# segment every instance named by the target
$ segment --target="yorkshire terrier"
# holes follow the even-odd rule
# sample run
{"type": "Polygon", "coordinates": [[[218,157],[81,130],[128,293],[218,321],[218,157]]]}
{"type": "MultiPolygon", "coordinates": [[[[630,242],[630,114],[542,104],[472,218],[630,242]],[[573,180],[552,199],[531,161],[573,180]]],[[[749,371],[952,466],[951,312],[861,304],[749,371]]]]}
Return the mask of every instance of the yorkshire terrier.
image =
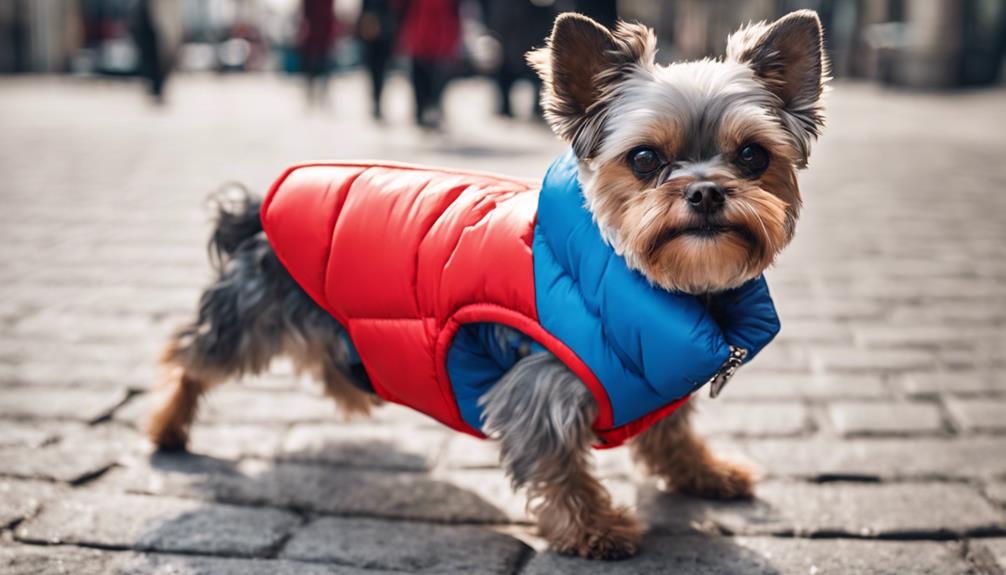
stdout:
{"type": "MultiPolygon", "coordinates": [[[[528,54],[528,59],[543,81],[542,102],[549,125],[576,153],[583,196],[602,237],[629,266],[661,289],[705,296],[733,288],[759,276],[792,239],[801,204],[796,173],[807,165],[810,149],[824,124],[822,96],[828,73],[820,23],[815,13],[799,10],[771,23],[749,24],[729,37],[725,58],[661,65],[654,63],[656,39],[649,27],[621,22],[612,31],[579,14],[561,14],[545,46],[528,54]]],[[[184,448],[201,394],[222,381],[264,371],[275,356],[288,355],[297,367],[316,376],[345,412],[366,413],[381,401],[367,391],[367,372],[349,360],[341,325],[305,293],[284,267],[261,230],[259,201],[246,197],[238,204],[221,208],[211,244],[219,278],[203,292],[197,318],[174,335],[165,353],[167,399],[154,411],[148,434],[161,448],[184,448]]],[[[515,487],[525,487],[541,532],[555,551],[609,560],[637,552],[642,528],[629,510],[617,508],[591,470],[592,423],[598,413],[594,398],[566,365],[546,351],[525,354],[483,397],[485,427],[500,444],[502,463],[515,487]]],[[[752,497],[754,477],[746,467],[714,456],[689,425],[689,402],[630,441],[634,458],[675,491],[716,499],[752,497]]]]}

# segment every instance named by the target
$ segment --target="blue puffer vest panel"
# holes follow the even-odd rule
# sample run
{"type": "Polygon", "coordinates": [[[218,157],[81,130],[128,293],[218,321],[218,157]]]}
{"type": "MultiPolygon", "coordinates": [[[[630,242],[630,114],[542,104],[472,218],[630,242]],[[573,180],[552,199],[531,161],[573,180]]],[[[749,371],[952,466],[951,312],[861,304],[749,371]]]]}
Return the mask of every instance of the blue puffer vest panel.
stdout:
{"type": "MultiPolygon", "coordinates": [[[[733,290],[711,296],[706,303],[692,295],[665,291],[650,284],[604,241],[586,206],[578,178],[578,161],[571,151],[558,158],[547,171],[540,194],[532,247],[535,302],[539,325],[575,355],[576,366],[560,355],[598,399],[599,415],[595,430],[625,429],[625,433],[610,434],[610,443],[620,443],[657,420],[707,382],[728,359],[730,345],[748,350],[748,362],[775,337],[781,326],[764,278],[760,276],[733,290]],[[585,378],[582,365],[590,370],[585,378]]],[[[461,415],[474,429],[481,429],[482,411],[477,399],[522,356],[515,348],[536,349],[534,341],[499,337],[493,324],[471,324],[463,326],[454,340],[447,359],[448,372],[461,415]]]]}

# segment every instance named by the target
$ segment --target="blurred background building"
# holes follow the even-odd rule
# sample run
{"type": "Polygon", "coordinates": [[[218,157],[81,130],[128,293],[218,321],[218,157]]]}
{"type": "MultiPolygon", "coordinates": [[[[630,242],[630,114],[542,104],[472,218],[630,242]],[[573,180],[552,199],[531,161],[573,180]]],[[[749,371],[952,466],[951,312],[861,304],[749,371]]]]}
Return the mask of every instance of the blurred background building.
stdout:
{"type": "MultiPolygon", "coordinates": [[[[504,91],[507,83],[525,76],[515,69],[513,53],[524,49],[530,33],[542,38],[552,14],[573,8],[609,23],[616,17],[641,21],[655,27],[661,40],[661,60],[722,53],[726,35],[742,22],[771,18],[797,8],[815,8],[824,20],[834,76],[872,79],[886,84],[922,88],[987,85],[1001,81],[1006,38],[1006,0],[642,0],[598,1],[580,0],[446,0],[456,4],[461,23],[457,62],[451,73],[497,75],[504,91]]],[[[1,0],[0,5],[0,73],[138,74],[142,57],[133,38],[134,14],[137,4],[150,4],[162,31],[158,43],[173,56],[172,65],[182,71],[296,71],[303,65],[297,47],[303,31],[300,15],[305,0],[1,0]]],[[[358,20],[366,5],[379,5],[379,10],[403,11],[421,0],[390,0],[374,3],[361,0],[337,0],[332,3],[335,16],[328,65],[336,70],[362,65],[367,60],[358,20]]]]}
{"type": "Polygon", "coordinates": [[[826,43],[832,60],[834,76],[873,79],[889,84],[921,88],[934,88],[990,84],[1001,80],[1006,36],[1006,3],[1002,0],[679,0],[667,2],[623,1],[620,5],[621,16],[651,23],[663,33],[661,38],[676,57],[692,58],[722,53],[727,35],[743,22],[772,18],[798,8],[810,8],[818,11],[826,29],[826,43]]]}

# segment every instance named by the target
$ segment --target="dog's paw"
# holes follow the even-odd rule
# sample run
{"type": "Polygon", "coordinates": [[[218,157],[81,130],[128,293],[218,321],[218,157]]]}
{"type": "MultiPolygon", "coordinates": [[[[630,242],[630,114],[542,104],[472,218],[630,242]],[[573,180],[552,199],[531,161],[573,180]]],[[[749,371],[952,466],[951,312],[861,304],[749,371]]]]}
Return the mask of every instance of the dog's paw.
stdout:
{"type": "Polygon", "coordinates": [[[749,499],[754,498],[754,488],[756,481],[756,473],[752,468],[746,465],[728,460],[720,459],[713,459],[705,462],[679,477],[675,477],[671,485],[678,492],[703,498],[720,500],[749,499]]]}
{"type": "Polygon", "coordinates": [[[147,430],[148,436],[151,441],[158,450],[167,451],[185,451],[188,440],[188,434],[186,430],[175,427],[159,427],[152,425],[147,430]]]}
{"type": "Polygon", "coordinates": [[[632,557],[638,552],[642,535],[642,528],[636,519],[626,510],[619,509],[603,516],[593,518],[589,525],[584,525],[568,533],[564,541],[552,541],[553,548],[560,553],[579,556],[587,559],[608,560],[617,560],[632,557]]]}

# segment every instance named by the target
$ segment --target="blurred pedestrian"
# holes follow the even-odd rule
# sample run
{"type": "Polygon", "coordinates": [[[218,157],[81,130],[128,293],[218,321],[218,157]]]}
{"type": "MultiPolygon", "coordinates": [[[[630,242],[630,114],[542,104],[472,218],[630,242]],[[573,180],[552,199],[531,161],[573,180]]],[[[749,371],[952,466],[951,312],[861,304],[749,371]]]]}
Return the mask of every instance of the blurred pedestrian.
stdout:
{"type": "Polygon", "coordinates": [[[130,20],[130,30],[137,48],[139,59],[139,73],[147,82],[149,92],[156,103],[162,104],[164,100],[164,88],[173,67],[177,51],[182,39],[182,23],[181,4],[175,0],[136,0],[130,20]]]}
{"type": "Polygon", "coordinates": [[[415,120],[421,127],[435,129],[439,127],[443,118],[442,97],[450,64],[457,55],[460,38],[459,0],[405,0],[403,4],[400,48],[411,60],[411,78],[415,101],[415,120]]]}
{"type": "Polygon", "coordinates": [[[301,69],[306,79],[308,104],[324,105],[328,98],[328,79],[330,68],[329,56],[334,37],[335,25],[335,17],[333,9],[333,0],[302,0],[302,19],[300,31],[301,69]]]}
{"type": "Polygon", "coordinates": [[[538,100],[541,84],[540,78],[530,68],[526,62],[525,55],[531,48],[541,45],[548,35],[557,12],[554,0],[488,0],[485,7],[487,26],[499,39],[501,50],[499,67],[496,72],[496,81],[499,93],[499,114],[512,118],[511,90],[517,80],[526,79],[532,82],[535,88],[535,100],[534,113],[540,116],[541,110],[538,100]]]}
{"type": "Polygon", "coordinates": [[[397,22],[397,16],[390,0],[363,0],[356,31],[357,35],[363,46],[364,58],[371,82],[372,115],[377,121],[382,118],[381,100],[388,63],[393,53],[397,22]]]}

